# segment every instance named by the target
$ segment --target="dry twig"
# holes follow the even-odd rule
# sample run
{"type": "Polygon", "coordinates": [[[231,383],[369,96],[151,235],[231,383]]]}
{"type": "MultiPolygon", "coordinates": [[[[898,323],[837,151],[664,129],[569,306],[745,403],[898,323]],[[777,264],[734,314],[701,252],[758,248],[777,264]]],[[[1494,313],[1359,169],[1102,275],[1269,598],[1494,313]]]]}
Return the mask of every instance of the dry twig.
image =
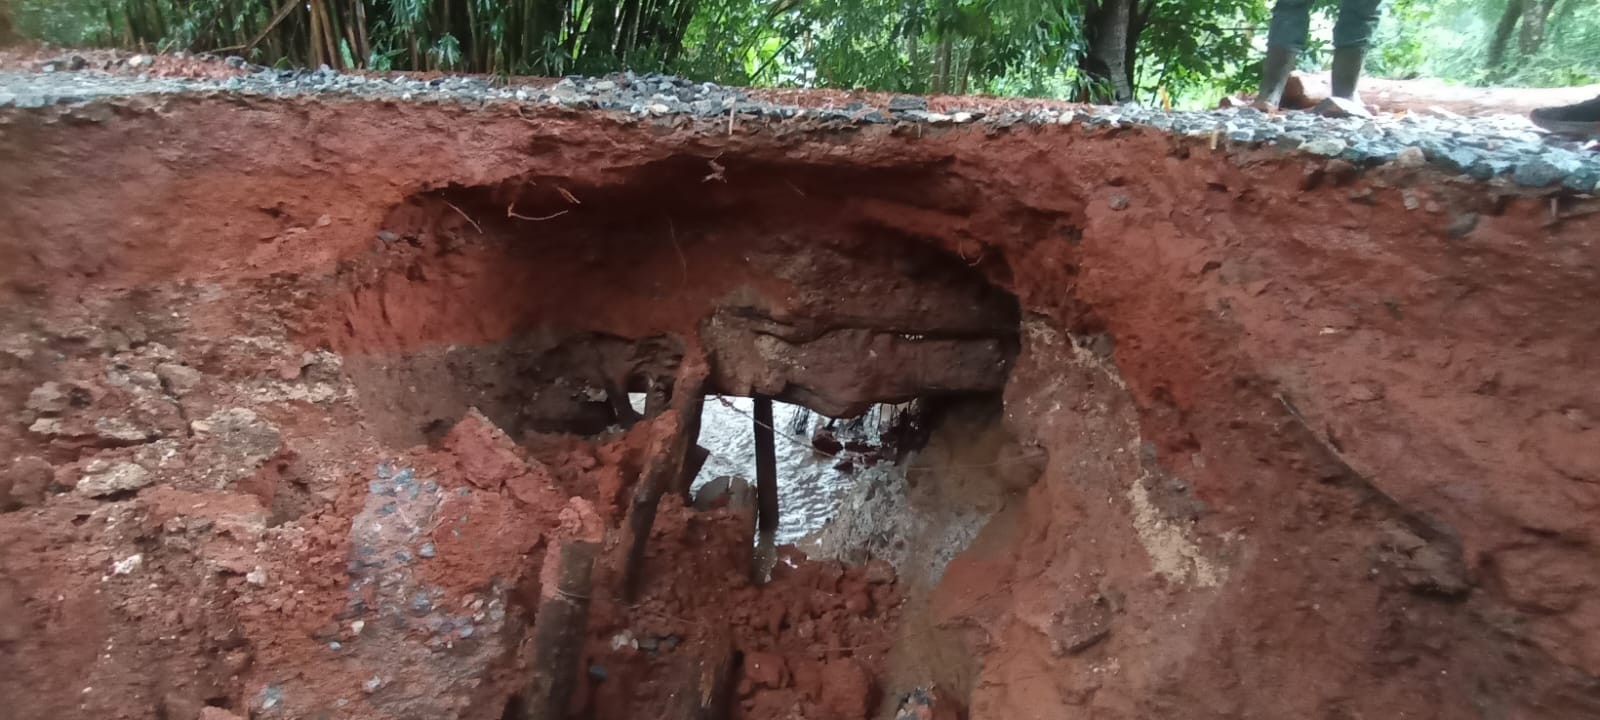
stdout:
{"type": "Polygon", "coordinates": [[[483,234],[483,231],[479,223],[458,207],[445,200],[445,204],[459,214],[476,229],[479,234],[483,234]]]}
{"type": "Polygon", "coordinates": [[[553,219],[569,213],[569,210],[562,210],[546,216],[527,216],[519,214],[514,211],[514,202],[507,206],[507,216],[513,218],[529,221],[545,221],[553,219]]]}

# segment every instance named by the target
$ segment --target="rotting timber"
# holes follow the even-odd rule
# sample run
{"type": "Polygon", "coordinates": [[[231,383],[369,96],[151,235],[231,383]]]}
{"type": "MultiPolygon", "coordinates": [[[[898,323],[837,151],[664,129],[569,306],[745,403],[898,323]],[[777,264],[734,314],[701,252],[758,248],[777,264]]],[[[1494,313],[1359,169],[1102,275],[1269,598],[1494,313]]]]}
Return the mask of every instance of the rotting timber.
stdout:
{"type": "Polygon", "coordinates": [[[1600,714],[1600,563],[1594,562],[1600,473],[1595,324],[1600,218],[1585,195],[1491,184],[1397,163],[1368,166],[1141,127],[983,122],[971,124],[622,115],[495,103],[475,106],[339,96],[130,93],[0,112],[0,265],[6,268],[0,385],[6,509],[0,517],[0,702],[24,717],[504,717],[639,717],[667,708],[683,717],[885,717],[937,697],[935,716],[1581,718],[1600,714]],[[903,539],[906,552],[948,552],[948,565],[845,565],[778,549],[770,583],[750,582],[752,528],[766,502],[684,503],[694,407],[710,393],[772,398],[847,417],[876,402],[1001,395],[1000,430],[1039,461],[1025,474],[962,459],[984,433],[942,439],[954,460],[917,475],[908,513],[935,514],[978,494],[994,509],[958,548],[903,539]],[[649,415],[634,417],[616,395],[655,389],[649,415]]]}

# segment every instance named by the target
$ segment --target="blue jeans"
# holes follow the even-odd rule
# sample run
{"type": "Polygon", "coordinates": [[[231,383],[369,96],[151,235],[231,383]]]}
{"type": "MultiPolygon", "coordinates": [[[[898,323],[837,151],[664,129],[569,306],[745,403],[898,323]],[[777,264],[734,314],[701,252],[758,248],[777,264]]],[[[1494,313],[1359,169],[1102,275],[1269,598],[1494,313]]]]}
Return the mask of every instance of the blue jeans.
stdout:
{"type": "MultiPolygon", "coordinates": [[[[1382,0],[1342,0],[1333,33],[1333,48],[1364,48],[1368,45],[1380,16],[1379,7],[1382,0]]],[[[1302,49],[1307,41],[1313,0],[1277,0],[1273,7],[1268,37],[1268,46],[1302,49]]]]}

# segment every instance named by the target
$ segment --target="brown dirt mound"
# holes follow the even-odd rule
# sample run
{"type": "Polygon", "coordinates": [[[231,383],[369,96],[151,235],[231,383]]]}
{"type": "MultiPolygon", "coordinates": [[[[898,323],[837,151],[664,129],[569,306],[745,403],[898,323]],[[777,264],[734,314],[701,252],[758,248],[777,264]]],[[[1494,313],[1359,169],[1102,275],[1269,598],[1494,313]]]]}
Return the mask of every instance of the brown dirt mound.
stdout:
{"type": "Polygon", "coordinates": [[[1594,562],[1600,496],[1596,250],[1592,199],[1530,194],[1393,165],[1371,170],[1131,128],[967,125],[841,129],[821,123],[660,118],[628,124],[583,112],[524,116],[516,107],[205,96],[0,112],[1,319],[0,701],[15,717],[499,718],[517,709],[534,670],[533,624],[551,597],[588,604],[571,717],[690,717],[725,687],[732,717],[1053,717],[1586,718],[1600,713],[1600,565],[1594,562]],[[749,515],[735,506],[692,511],[675,491],[660,503],[637,600],[621,600],[624,522],[673,410],[635,422],[613,402],[624,392],[670,389],[683,358],[702,352],[711,366],[707,391],[782,397],[838,414],[908,397],[1003,396],[1004,441],[1037,453],[1022,480],[959,454],[913,498],[982,499],[993,516],[960,545],[940,579],[915,593],[884,565],[785,559],[764,587],[748,581],[749,515]],[[549,587],[551,548],[602,536],[592,592],[577,598],[549,587]]]}

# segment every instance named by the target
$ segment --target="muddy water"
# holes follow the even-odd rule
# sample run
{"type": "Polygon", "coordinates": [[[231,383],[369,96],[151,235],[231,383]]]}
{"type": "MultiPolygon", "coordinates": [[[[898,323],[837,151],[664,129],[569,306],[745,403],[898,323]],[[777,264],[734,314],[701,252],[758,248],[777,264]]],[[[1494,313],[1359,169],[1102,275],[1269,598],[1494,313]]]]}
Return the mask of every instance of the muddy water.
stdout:
{"type": "MultiPolygon", "coordinates": [[[[814,449],[811,442],[812,431],[828,419],[803,407],[774,401],[775,446],[779,496],[780,522],[777,537],[779,543],[793,543],[820,530],[837,512],[844,494],[856,480],[856,474],[835,469],[838,460],[814,449]]],[[[709,396],[704,406],[699,443],[712,453],[693,483],[695,490],[719,476],[738,476],[754,482],[755,464],[753,402],[750,398],[709,396]]],[[[866,424],[870,442],[877,442],[877,409],[873,409],[866,424]]],[[[630,398],[635,407],[643,411],[644,394],[632,394],[630,398]]]]}

